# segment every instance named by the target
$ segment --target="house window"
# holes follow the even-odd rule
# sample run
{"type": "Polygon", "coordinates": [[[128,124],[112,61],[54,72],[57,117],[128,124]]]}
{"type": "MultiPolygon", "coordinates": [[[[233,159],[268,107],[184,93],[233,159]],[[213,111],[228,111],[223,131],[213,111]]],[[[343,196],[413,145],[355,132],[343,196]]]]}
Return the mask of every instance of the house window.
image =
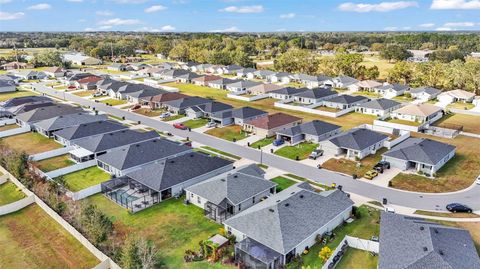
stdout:
{"type": "Polygon", "coordinates": [[[197,203],[201,204],[199,203],[201,203],[201,199],[200,196],[197,196],[197,203]]]}

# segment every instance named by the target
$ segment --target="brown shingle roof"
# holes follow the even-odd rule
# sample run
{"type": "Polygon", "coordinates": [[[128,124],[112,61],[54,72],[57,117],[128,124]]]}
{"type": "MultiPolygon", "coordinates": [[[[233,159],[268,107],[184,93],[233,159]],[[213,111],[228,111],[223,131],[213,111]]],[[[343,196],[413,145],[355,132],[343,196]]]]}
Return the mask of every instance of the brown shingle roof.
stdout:
{"type": "Polygon", "coordinates": [[[144,100],[156,103],[161,103],[169,101],[176,100],[188,97],[189,96],[176,92],[168,92],[170,93],[165,93],[149,97],[145,98],[144,100]]]}
{"type": "Polygon", "coordinates": [[[80,84],[91,83],[93,83],[91,82],[95,83],[101,80],[103,80],[103,78],[102,77],[94,76],[90,76],[83,78],[76,81],[80,84]]]}
{"type": "Polygon", "coordinates": [[[269,115],[266,117],[261,117],[247,122],[247,124],[252,125],[258,128],[267,130],[271,129],[303,120],[301,118],[282,113],[276,113],[274,114],[269,115]]]}
{"type": "Polygon", "coordinates": [[[194,78],[191,80],[193,81],[206,82],[218,80],[222,78],[223,77],[212,75],[205,75],[200,77],[194,78]]]}

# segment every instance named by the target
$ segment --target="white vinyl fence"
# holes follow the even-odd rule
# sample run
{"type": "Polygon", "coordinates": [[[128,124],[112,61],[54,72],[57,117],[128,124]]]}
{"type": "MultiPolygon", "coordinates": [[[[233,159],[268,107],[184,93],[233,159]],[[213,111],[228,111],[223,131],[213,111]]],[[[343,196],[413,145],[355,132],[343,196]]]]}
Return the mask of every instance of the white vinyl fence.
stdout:
{"type": "Polygon", "coordinates": [[[46,173],[45,174],[48,178],[52,179],[63,175],[71,173],[88,168],[96,165],[96,160],[91,160],[86,162],[80,163],[78,163],[74,165],[59,169],[46,173]]]}
{"type": "Polygon", "coordinates": [[[270,96],[267,94],[250,96],[246,96],[242,94],[228,93],[227,96],[228,98],[235,99],[243,101],[245,101],[249,102],[258,100],[267,98],[270,96]]]}
{"type": "Polygon", "coordinates": [[[30,131],[30,127],[18,127],[20,128],[16,128],[0,132],[0,138],[3,138],[19,134],[26,133],[30,131]]]}
{"type": "Polygon", "coordinates": [[[69,197],[75,201],[77,201],[88,197],[101,192],[102,191],[101,186],[101,184],[96,184],[98,185],[95,185],[79,191],[77,192],[73,192],[69,191],[65,194],[69,197]]]}
{"type": "Polygon", "coordinates": [[[74,148],[73,146],[67,146],[69,147],[65,147],[36,154],[29,157],[31,161],[38,161],[51,158],[54,157],[66,154],[74,148]]]}
{"type": "Polygon", "coordinates": [[[303,106],[291,105],[282,101],[281,101],[273,103],[275,107],[281,108],[308,113],[323,116],[335,118],[349,113],[355,110],[355,107],[348,108],[337,112],[332,112],[319,110],[312,107],[316,107],[320,106],[318,104],[314,105],[310,105],[309,107],[303,106]]]}
{"type": "Polygon", "coordinates": [[[324,269],[334,268],[334,264],[338,263],[348,247],[353,248],[378,254],[379,252],[379,243],[369,240],[361,239],[356,237],[352,237],[347,235],[344,238],[333,252],[329,259],[325,263],[321,268],[324,269]]]}

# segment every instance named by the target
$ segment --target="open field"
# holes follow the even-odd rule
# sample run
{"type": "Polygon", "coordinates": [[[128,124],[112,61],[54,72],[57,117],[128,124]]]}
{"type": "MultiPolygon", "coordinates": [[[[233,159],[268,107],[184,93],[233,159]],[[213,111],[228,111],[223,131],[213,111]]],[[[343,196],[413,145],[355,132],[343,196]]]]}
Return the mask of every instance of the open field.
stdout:
{"type": "Polygon", "coordinates": [[[390,69],[394,66],[394,63],[392,63],[387,60],[382,59],[378,56],[364,56],[364,61],[360,65],[364,65],[368,68],[373,66],[377,66],[380,73],[380,74],[379,78],[382,79],[386,78],[390,69]]]}
{"type": "Polygon", "coordinates": [[[275,154],[289,159],[296,160],[300,160],[307,159],[311,152],[317,148],[319,144],[304,142],[293,146],[285,146],[279,149],[274,152],[275,154]]]}
{"type": "Polygon", "coordinates": [[[129,234],[142,236],[153,241],[158,248],[163,262],[165,263],[165,268],[230,268],[218,264],[212,265],[206,262],[185,263],[183,259],[185,250],[190,249],[198,251],[200,240],[204,240],[217,233],[222,226],[206,218],[203,213],[202,209],[193,205],[183,205],[183,197],[179,199],[170,199],[156,205],[134,214],[131,214],[126,210],[119,206],[102,195],[98,194],[87,198],[88,201],[95,205],[106,214],[115,219],[114,223],[118,232],[119,236],[129,234]]]}
{"type": "Polygon", "coordinates": [[[19,200],[25,197],[24,193],[19,189],[17,189],[16,185],[10,182],[6,182],[0,185],[0,206],[14,202],[19,200]]]}
{"type": "Polygon", "coordinates": [[[106,100],[101,100],[100,102],[105,104],[113,106],[122,105],[127,103],[127,101],[118,99],[104,99],[106,100]]]}
{"type": "Polygon", "coordinates": [[[236,140],[237,141],[245,138],[248,136],[243,130],[242,132],[242,127],[237,125],[230,125],[232,126],[228,126],[220,128],[214,128],[207,131],[205,133],[216,137],[230,141],[236,140]]]}
{"type": "MultiPolygon", "coordinates": [[[[242,101],[228,98],[227,95],[227,91],[220,90],[212,88],[189,84],[175,83],[167,83],[162,85],[178,88],[180,92],[188,95],[212,98],[217,101],[229,104],[235,107],[239,107],[248,106],[266,111],[270,113],[283,112],[287,114],[292,114],[291,110],[276,108],[274,106],[275,99],[269,98],[259,100],[251,102],[242,101]]],[[[374,116],[357,113],[349,113],[338,118],[334,118],[296,111],[293,112],[295,116],[303,118],[304,122],[316,119],[339,125],[344,127],[344,129],[349,129],[355,126],[366,123],[371,124],[376,117],[374,116]]]]}
{"type": "Polygon", "coordinates": [[[62,168],[70,166],[74,164],[75,164],[75,162],[71,160],[68,154],[64,154],[66,155],[63,155],[47,159],[46,159],[36,162],[36,166],[41,170],[46,173],[52,171],[62,168]]]}
{"type": "Polygon", "coordinates": [[[343,173],[350,175],[356,174],[358,177],[362,177],[365,173],[373,168],[373,166],[381,160],[381,155],[387,151],[385,148],[380,149],[375,155],[370,155],[359,161],[361,165],[357,167],[357,162],[355,161],[343,158],[339,159],[332,158],[323,163],[322,167],[326,169],[343,173]]]}
{"type": "Polygon", "coordinates": [[[335,268],[338,269],[363,268],[361,269],[377,269],[378,260],[379,259],[378,255],[373,256],[370,252],[351,248],[347,248],[347,250],[342,257],[340,261],[335,268]]]}
{"type": "Polygon", "coordinates": [[[276,188],[277,193],[284,190],[289,187],[295,184],[296,182],[290,179],[280,176],[270,179],[273,182],[278,184],[276,188]]]}
{"type": "Polygon", "coordinates": [[[93,268],[100,262],[65,230],[45,213],[41,208],[36,205],[31,205],[14,213],[0,217],[0,263],[3,268],[57,268],[61,269],[68,268],[93,268]]]}
{"type": "Polygon", "coordinates": [[[32,96],[39,95],[35,93],[30,91],[20,90],[19,91],[6,93],[0,93],[0,102],[3,101],[13,98],[17,97],[32,96]]]}
{"type": "Polygon", "coordinates": [[[209,119],[205,118],[200,118],[198,119],[191,119],[184,122],[181,122],[188,128],[194,129],[199,128],[205,126],[209,121],[209,119]]]}
{"type": "Polygon", "coordinates": [[[46,137],[37,133],[28,132],[30,133],[26,133],[8,137],[2,139],[6,145],[15,150],[23,151],[29,155],[33,155],[39,153],[48,151],[62,147],[63,146],[53,140],[46,137]]]}
{"type": "Polygon", "coordinates": [[[463,130],[466,132],[480,134],[480,116],[467,115],[463,114],[450,114],[441,118],[441,119],[434,123],[435,126],[443,127],[448,128],[456,128],[460,126],[463,126],[463,130]]]}
{"type": "Polygon", "coordinates": [[[13,129],[19,128],[20,127],[16,124],[8,124],[10,125],[6,125],[0,126],[0,132],[13,129]]]}
{"type": "Polygon", "coordinates": [[[63,176],[67,184],[68,189],[75,192],[98,184],[108,180],[111,178],[111,175],[105,172],[98,167],[94,166],[94,167],[87,168],[73,173],[67,174],[63,176]]]}

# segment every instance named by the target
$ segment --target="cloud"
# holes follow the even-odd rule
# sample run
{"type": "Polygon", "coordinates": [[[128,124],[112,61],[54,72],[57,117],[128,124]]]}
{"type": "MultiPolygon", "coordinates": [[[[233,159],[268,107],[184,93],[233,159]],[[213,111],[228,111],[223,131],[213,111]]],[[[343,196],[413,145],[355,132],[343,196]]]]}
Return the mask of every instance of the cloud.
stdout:
{"type": "Polygon", "coordinates": [[[79,3],[83,2],[83,0],[67,0],[67,2],[79,3]]]}
{"type": "Polygon", "coordinates": [[[294,13],[289,13],[285,14],[281,14],[280,17],[282,19],[291,19],[296,17],[296,14],[294,13]]]}
{"type": "Polygon", "coordinates": [[[240,31],[236,26],[232,26],[234,27],[231,27],[224,29],[211,30],[210,32],[217,33],[232,32],[240,32],[240,31]]]}
{"type": "Polygon", "coordinates": [[[166,25],[159,28],[145,27],[143,27],[138,29],[135,31],[144,32],[171,32],[175,30],[176,28],[171,25],[166,25]]]}
{"type": "Polygon", "coordinates": [[[154,5],[150,7],[149,7],[144,10],[145,13],[152,13],[164,10],[166,9],[166,7],[161,5],[154,5]]]}
{"type": "Polygon", "coordinates": [[[435,26],[435,24],[433,23],[422,23],[424,24],[420,24],[419,27],[426,28],[430,28],[435,26]]]}
{"type": "Polygon", "coordinates": [[[0,11],[0,20],[12,20],[21,19],[25,14],[26,13],[20,12],[12,13],[4,12],[0,11]]]}
{"type": "Polygon", "coordinates": [[[116,26],[129,25],[133,25],[140,24],[141,22],[140,20],[134,19],[127,19],[113,18],[115,19],[104,20],[97,23],[100,25],[107,25],[116,26]]]}
{"type": "Polygon", "coordinates": [[[113,27],[110,25],[104,25],[102,26],[101,26],[97,29],[104,30],[110,29],[113,27]]]}
{"type": "Polygon", "coordinates": [[[221,12],[242,13],[260,13],[264,11],[264,9],[262,5],[253,5],[251,6],[231,6],[218,10],[221,12]]]}
{"type": "Polygon", "coordinates": [[[449,27],[440,27],[435,29],[437,31],[451,31],[455,30],[449,27]]]}
{"type": "Polygon", "coordinates": [[[149,0],[110,0],[112,1],[119,4],[138,4],[147,2],[149,0]]]}
{"type": "Polygon", "coordinates": [[[439,10],[458,9],[464,9],[469,10],[476,9],[480,9],[480,0],[433,0],[431,5],[430,8],[433,9],[439,10]]]}
{"type": "Polygon", "coordinates": [[[476,25],[476,23],[470,22],[448,22],[443,25],[445,27],[472,27],[476,25]]]}
{"type": "Polygon", "coordinates": [[[97,11],[96,14],[98,16],[112,16],[114,13],[108,10],[103,10],[105,11],[97,11]]]}
{"type": "Polygon", "coordinates": [[[46,3],[41,3],[39,4],[33,5],[28,7],[27,9],[32,10],[46,10],[51,8],[51,5],[46,3]]]}
{"type": "Polygon", "coordinates": [[[396,2],[382,2],[377,4],[355,3],[350,2],[339,4],[338,9],[342,11],[353,12],[358,12],[362,13],[375,11],[376,12],[387,12],[395,10],[403,9],[411,7],[419,7],[418,3],[414,1],[400,1],[396,2]]]}

